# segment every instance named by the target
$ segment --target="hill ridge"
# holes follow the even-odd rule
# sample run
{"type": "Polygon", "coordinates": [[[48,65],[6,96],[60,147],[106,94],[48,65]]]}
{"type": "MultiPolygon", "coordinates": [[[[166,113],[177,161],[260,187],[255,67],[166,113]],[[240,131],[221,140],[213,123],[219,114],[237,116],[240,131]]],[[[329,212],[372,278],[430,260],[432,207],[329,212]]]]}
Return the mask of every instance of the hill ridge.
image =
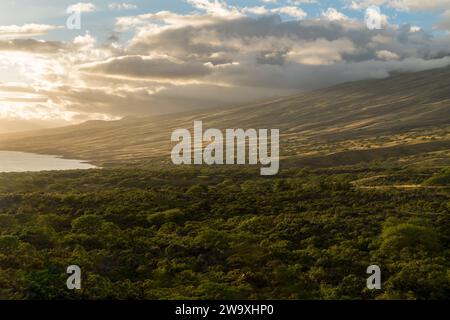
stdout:
{"type": "Polygon", "coordinates": [[[85,160],[123,162],[168,156],[171,147],[170,136],[172,131],[178,128],[192,129],[193,120],[202,120],[205,127],[222,129],[229,128],[280,128],[282,147],[282,156],[312,159],[350,150],[360,150],[413,145],[439,140],[446,141],[450,138],[450,67],[413,73],[395,74],[388,78],[357,81],[287,97],[274,98],[268,101],[252,103],[220,110],[203,110],[183,115],[177,114],[138,118],[127,118],[111,122],[88,122],[78,125],[0,137],[0,149],[62,155],[68,157],[74,157],[85,160]]]}

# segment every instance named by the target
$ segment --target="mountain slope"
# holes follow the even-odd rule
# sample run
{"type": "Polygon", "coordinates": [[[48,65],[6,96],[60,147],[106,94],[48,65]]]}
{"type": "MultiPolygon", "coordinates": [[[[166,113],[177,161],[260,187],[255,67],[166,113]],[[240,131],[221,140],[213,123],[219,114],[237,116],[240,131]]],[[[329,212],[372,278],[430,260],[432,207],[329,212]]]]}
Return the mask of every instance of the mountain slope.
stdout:
{"type": "MultiPolygon", "coordinates": [[[[187,115],[183,114],[146,118],[128,118],[112,122],[92,121],[79,125],[0,137],[0,149],[56,154],[99,162],[118,162],[148,159],[168,155],[172,146],[170,139],[171,132],[179,127],[192,130],[193,120],[204,120],[204,128],[279,128],[281,134],[282,156],[299,159],[311,165],[317,160],[323,163],[323,157],[335,157],[338,153],[350,158],[352,162],[358,162],[358,154],[364,153],[363,161],[389,156],[436,152],[443,158],[447,158],[450,138],[450,67],[414,73],[393,75],[387,79],[352,82],[295,96],[276,99],[218,111],[199,112],[187,115]]],[[[341,156],[335,161],[342,162],[341,156]]]]}

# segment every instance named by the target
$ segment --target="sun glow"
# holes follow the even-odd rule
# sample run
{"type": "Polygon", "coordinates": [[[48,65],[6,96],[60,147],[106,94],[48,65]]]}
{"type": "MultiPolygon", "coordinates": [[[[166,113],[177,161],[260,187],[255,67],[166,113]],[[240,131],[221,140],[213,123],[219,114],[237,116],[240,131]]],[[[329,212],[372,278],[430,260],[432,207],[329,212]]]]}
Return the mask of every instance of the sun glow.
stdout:
{"type": "Polygon", "coordinates": [[[52,120],[71,121],[77,114],[73,112],[68,111],[64,111],[59,108],[49,101],[43,104],[39,103],[32,104],[23,102],[0,101],[0,118],[10,119],[33,120],[52,120]]]}

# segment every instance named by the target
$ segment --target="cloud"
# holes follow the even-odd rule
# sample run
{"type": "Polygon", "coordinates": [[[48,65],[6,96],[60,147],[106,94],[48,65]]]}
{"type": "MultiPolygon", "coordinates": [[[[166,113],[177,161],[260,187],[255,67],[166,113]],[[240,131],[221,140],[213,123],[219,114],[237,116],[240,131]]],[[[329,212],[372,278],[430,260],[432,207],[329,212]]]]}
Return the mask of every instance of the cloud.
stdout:
{"type": "Polygon", "coordinates": [[[104,62],[94,63],[83,66],[82,70],[108,75],[121,76],[132,78],[142,78],[159,80],[164,81],[176,79],[187,79],[187,80],[205,76],[211,72],[209,67],[204,64],[196,62],[183,62],[165,57],[137,56],[124,56],[122,57],[113,58],[104,62]]]}
{"type": "Polygon", "coordinates": [[[140,14],[142,15],[119,17],[116,21],[116,27],[119,31],[132,30],[136,28],[143,28],[142,30],[149,32],[152,30],[156,32],[186,26],[198,26],[208,24],[216,23],[220,20],[234,19],[230,17],[218,17],[208,14],[191,14],[183,15],[174,13],[167,11],[161,11],[156,13],[140,14]],[[160,25],[162,21],[163,26],[160,25]]]}
{"type": "Polygon", "coordinates": [[[214,101],[214,95],[226,96],[230,92],[246,92],[242,97],[281,95],[312,89],[347,81],[376,77],[385,77],[392,71],[402,70],[407,71],[446,65],[450,49],[445,39],[437,40],[409,26],[400,28],[388,26],[383,30],[371,31],[361,22],[351,20],[333,21],[306,20],[302,21],[283,21],[277,14],[255,18],[241,17],[233,19],[226,19],[208,14],[201,15],[203,22],[199,24],[196,15],[178,15],[165,12],[138,17],[136,27],[136,34],[125,49],[128,57],[100,62],[90,71],[90,75],[97,73],[102,76],[121,76],[130,79],[158,81],[147,86],[161,86],[151,97],[151,102],[164,98],[164,105],[170,109],[185,107],[190,109],[195,103],[185,101],[207,101],[214,105],[220,105],[221,101],[214,101]],[[168,93],[174,93],[182,89],[194,90],[195,94],[177,104],[177,94],[168,99],[168,93]],[[166,57],[161,61],[157,60],[162,68],[157,68],[151,55],[166,57]],[[186,66],[186,72],[173,71],[174,60],[177,67],[186,66]],[[156,20],[163,20],[164,24],[155,24],[156,20]],[[188,24],[191,19],[198,23],[188,24]]]}
{"type": "Polygon", "coordinates": [[[34,53],[56,54],[67,47],[64,43],[58,42],[46,41],[30,39],[14,39],[6,41],[0,41],[0,51],[20,51],[34,53]]]}
{"type": "Polygon", "coordinates": [[[388,6],[397,9],[405,11],[434,10],[450,7],[450,0],[394,0],[390,0],[386,2],[388,6]]]}
{"type": "Polygon", "coordinates": [[[26,38],[43,35],[47,34],[49,31],[62,28],[63,27],[53,25],[39,24],[25,24],[20,26],[16,25],[6,25],[0,26],[0,39],[19,38],[26,38]]]}
{"type": "Polygon", "coordinates": [[[306,17],[307,15],[307,13],[302,9],[298,7],[294,6],[287,6],[285,7],[281,7],[274,9],[271,10],[272,13],[276,13],[285,14],[292,17],[299,19],[302,19],[306,17]]]}
{"type": "Polygon", "coordinates": [[[342,38],[331,41],[321,38],[314,41],[304,42],[296,46],[293,46],[287,55],[289,59],[303,65],[328,65],[343,61],[343,54],[351,54],[355,53],[357,49],[352,41],[346,38],[342,38]]]}
{"type": "Polygon", "coordinates": [[[108,8],[112,10],[126,10],[137,9],[137,5],[128,3],[112,3],[108,5],[108,8]]]}
{"type": "Polygon", "coordinates": [[[365,13],[366,21],[377,22],[379,23],[379,25],[375,27],[380,28],[385,28],[389,23],[389,17],[381,12],[380,8],[372,6],[371,6],[367,8],[365,13]]]}
{"type": "Polygon", "coordinates": [[[381,50],[376,52],[377,57],[382,60],[398,60],[399,58],[400,57],[396,54],[388,50],[381,50]]]}
{"type": "Polygon", "coordinates": [[[272,9],[267,9],[266,7],[262,6],[257,6],[255,7],[245,7],[241,9],[242,14],[243,13],[249,13],[255,15],[264,15],[279,14],[283,14],[294,18],[298,20],[304,19],[307,15],[305,11],[300,8],[291,6],[274,8],[272,9]]]}
{"type": "MultiPolygon", "coordinates": [[[[228,5],[225,1],[219,0],[185,0],[190,4],[196,8],[209,14],[213,16],[220,17],[235,18],[244,17],[245,13],[262,14],[282,14],[298,19],[302,19],[306,17],[307,13],[302,9],[296,6],[284,6],[278,7],[271,9],[267,9],[263,6],[249,7],[240,8],[235,6],[228,5]]],[[[275,1],[270,3],[276,3],[275,1]]]]}
{"type": "Polygon", "coordinates": [[[270,13],[272,11],[263,6],[257,6],[253,7],[246,7],[242,8],[242,10],[243,12],[257,15],[266,15],[270,13]]]}
{"type": "Polygon", "coordinates": [[[343,0],[347,3],[346,8],[347,8],[355,10],[364,10],[368,8],[369,6],[373,5],[380,6],[385,4],[387,0],[343,0]]]}
{"type": "Polygon", "coordinates": [[[216,16],[223,17],[225,16],[230,17],[239,17],[243,15],[237,8],[233,6],[229,6],[225,1],[221,0],[186,0],[186,2],[190,4],[194,7],[209,14],[216,16]]]}
{"type": "Polygon", "coordinates": [[[359,10],[365,9],[371,5],[376,5],[380,6],[382,5],[401,11],[409,11],[432,10],[436,10],[448,8],[450,7],[450,0],[428,0],[430,1],[422,0],[349,0],[348,3],[349,3],[348,7],[352,9],[359,10]]]}
{"type": "Polygon", "coordinates": [[[66,13],[80,12],[78,13],[92,12],[96,10],[96,6],[94,4],[90,3],[78,2],[80,3],[73,4],[69,6],[68,7],[66,11],[68,12],[66,13]]]}
{"type": "Polygon", "coordinates": [[[0,70],[26,87],[9,84],[0,85],[0,94],[8,101],[0,101],[0,108],[11,117],[27,119],[44,118],[47,111],[53,120],[77,122],[89,119],[112,119],[128,115],[149,115],[211,107],[226,107],[255,100],[293,94],[353,80],[387,77],[393,71],[416,71],[450,65],[450,35],[433,36],[410,25],[399,26],[387,25],[381,30],[368,30],[364,22],[345,18],[336,9],[330,8],[324,12],[324,19],[305,19],[301,11],[290,12],[296,19],[286,19],[286,7],[273,5],[239,8],[231,6],[222,1],[191,1],[195,10],[185,15],[166,11],[120,17],[116,21],[115,32],[126,31],[127,41],[115,41],[101,42],[89,33],[75,37],[72,41],[48,41],[32,39],[0,39],[0,70]]]}
{"type": "Polygon", "coordinates": [[[336,21],[349,20],[349,16],[348,18],[344,13],[340,12],[334,8],[328,8],[327,10],[322,12],[321,15],[324,18],[331,21],[336,21]]]}

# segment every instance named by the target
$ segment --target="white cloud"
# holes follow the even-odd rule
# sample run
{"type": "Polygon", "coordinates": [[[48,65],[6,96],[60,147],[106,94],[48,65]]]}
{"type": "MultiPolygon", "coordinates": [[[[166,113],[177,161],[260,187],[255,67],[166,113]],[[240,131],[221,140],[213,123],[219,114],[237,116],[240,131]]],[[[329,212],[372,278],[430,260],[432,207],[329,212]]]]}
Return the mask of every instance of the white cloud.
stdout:
{"type": "Polygon", "coordinates": [[[256,6],[254,7],[248,7],[242,8],[242,10],[243,12],[257,15],[266,15],[270,13],[271,11],[265,7],[263,6],[256,6]]]}
{"type": "Polygon", "coordinates": [[[345,7],[355,10],[363,10],[367,8],[372,5],[375,5],[380,6],[386,3],[387,0],[348,0],[345,2],[350,3],[345,7]]]}
{"type": "Polygon", "coordinates": [[[386,15],[381,12],[381,10],[377,10],[380,8],[374,7],[370,7],[366,10],[365,15],[367,20],[370,21],[374,21],[379,22],[379,27],[381,28],[385,28],[389,23],[389,16],[386,15]]]}
{"type": "Polygon", "coordinates": [[[242,16],[241,12],[237,8],[233,6],[229,6],[225,1],[221,0],[185,0],[194,7],[207,13],[215,16],[224,17],[235,17],[242,16]]]}
{"type": "Polygon", "coordinates": [[[245,13],[249,13],[261,15],[270,13],[275,14],[282,14],[298,19],[302,19],[306,17],[307,13],[302,9],[296,6],[284,6],[271,9],[267,9],[261,6],[241,8],[239,7],[228,5],[225,1],[221,0],[185,0],[194,7],[209,14],[217,17],[230,18],[244,17],[245,13]]]}
{"type": "Polygon", "coordinates": [[[327,10],[321,13],[322,17],[330,21],[338,21],[349,20],[349,17],[348,17],[344,14],[340,12],[334,8],[328,8],[327,10]]]}
{"type": "Polygon", "coordinates": [[[400,57],[396,54],[388,50],[381,50],[376,52],[377,57],[382,60],[398,60],[399,58],[400,57]]]}
{"type": "Polygon", "coordinates": [[[299,20],[303,19],[308,15],[305,11],[300,8],[292,6],[273,8],[274,9],[269,9],[263,6],[257,6],[255,7],[245,7],[240,9],[240,11],[244,14],[250,13],[251,14],[258,15],[281,14],[282,14],[295,18],[299,20]]]}
{"type": "Polygon", "coordinates": [[[97,40],[88,33],[87,33],[83,36],[77,36],[73,41],[73,43],[82,47],[86,47],[93,48],[97,40]]]}
{"type": "Polygon", "coordinates": [[[307,13],[302,9],[298,7],[294,6],[285,6],[287,7],[282,7],[276,8],[271,10],[272,13],[276,13],[283,14],[299,19],[304,19],[307,15],[307,13]]]}
{"type": "Polygon", "coordinates": [[[112,3],[108,5],[108,8],[112,10],[126,10],[137,9],[137,5],[128,3],[112,3]]]}
{"type": "Polygon", "coordinates": [[[116,23],[116,28],[120,31],[128,30],[135,28],[139,28],[142,34],[155,34],[166,30],[183,27],[184,26],[198,26],[215,23],[220,19],[234,19],[231,17],[218,17],[208,14],[188,14],[184,15],[173,13],[169,11],[161,11],[156,13],[143,14],[135,16],[129,16],[117,18],[116,23]]]}
{"type": "Polygon", "coordinates": [[[79,12],[82,13],[87,12],[91,12],[95,11],[96,7],[94,4],[90,3],[78,2],[80,3],[73,4],[68,7],[66,11],[67,11],[67,13],[79,12]]]}

